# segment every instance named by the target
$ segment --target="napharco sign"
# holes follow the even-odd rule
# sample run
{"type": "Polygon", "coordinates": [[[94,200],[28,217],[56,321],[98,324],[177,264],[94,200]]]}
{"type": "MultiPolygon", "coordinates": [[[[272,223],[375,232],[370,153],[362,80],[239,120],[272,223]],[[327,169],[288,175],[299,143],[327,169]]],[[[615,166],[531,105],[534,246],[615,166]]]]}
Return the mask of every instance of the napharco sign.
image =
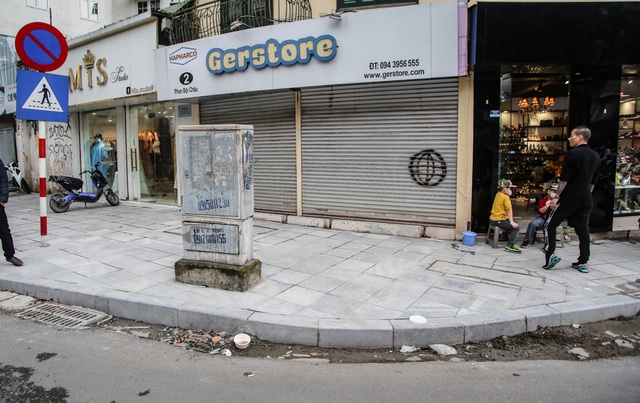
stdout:
{"type": "Polygon", "coordinates": [[[197,59],[198,55],[197,49],[188,47],[181,47],[169,55],[169,63],[177,65],[185,65],[197,59]]]}

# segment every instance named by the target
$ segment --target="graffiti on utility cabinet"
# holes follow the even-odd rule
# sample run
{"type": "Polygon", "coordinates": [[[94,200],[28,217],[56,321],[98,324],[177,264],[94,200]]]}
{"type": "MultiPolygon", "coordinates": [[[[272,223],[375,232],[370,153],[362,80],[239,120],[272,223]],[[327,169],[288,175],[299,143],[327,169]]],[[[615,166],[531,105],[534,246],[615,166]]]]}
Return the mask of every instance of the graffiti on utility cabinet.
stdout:
{"type": "Polygon", "coordinates": [[[447,170],[446,163],[441,154],[432,149],[426,149],[415,154],[410,158],[409,167],[409,171],[412,179],[421,186],[436,186],[442,182],[446,176],[447,170]]]}

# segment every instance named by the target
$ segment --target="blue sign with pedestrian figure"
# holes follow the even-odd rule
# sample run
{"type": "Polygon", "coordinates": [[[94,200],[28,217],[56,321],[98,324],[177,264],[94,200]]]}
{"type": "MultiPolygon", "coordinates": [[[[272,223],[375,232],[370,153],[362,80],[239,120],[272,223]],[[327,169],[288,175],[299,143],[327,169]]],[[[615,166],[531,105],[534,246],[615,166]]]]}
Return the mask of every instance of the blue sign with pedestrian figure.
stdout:
{"type": "Polygon", "coordinates": [[[22,70],[18,70],[17,79],[17,94],[16,117],[20,119],[60,122],[68,122],[68,97],[69,77],[65,76],[22,70]]]}

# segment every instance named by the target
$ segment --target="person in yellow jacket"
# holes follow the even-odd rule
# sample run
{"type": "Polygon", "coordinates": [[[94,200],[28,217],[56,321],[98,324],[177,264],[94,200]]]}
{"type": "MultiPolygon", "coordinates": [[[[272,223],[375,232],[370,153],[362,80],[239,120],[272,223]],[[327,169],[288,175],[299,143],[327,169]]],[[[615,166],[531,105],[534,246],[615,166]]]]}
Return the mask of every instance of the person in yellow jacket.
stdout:
{"type": "Polygon", "coordinates": [[[515,253],[521,253],[521,250],[515,245],[519,232],[519,224],[516,223],[513,218],[513,210],[510,196],[513,194],[511,188],[515,187],[509,179],[502,179],[498,181],[498,191],[494,199],[490,217],[490,224],[504,230],[508,238],[507,245],[505,246],[505,250],[515,253]]]}

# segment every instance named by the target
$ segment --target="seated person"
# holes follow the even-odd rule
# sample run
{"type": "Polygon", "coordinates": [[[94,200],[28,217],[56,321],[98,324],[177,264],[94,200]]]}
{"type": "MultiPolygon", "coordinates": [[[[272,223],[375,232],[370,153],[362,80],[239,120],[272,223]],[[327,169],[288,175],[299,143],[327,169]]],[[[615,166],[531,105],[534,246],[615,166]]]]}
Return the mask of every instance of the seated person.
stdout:
{"type": "MultiPolygon", "coordinates": [[[[538,216],[531,221],[528,226],[523,243],[521,244],[521,248],[526,248],[534,243],[535,236],[537,231],[542,228],[551,210],[550,207],[550,199],[555,197],[555,192],[558,186],[557,183],[552,183],[547,190],[547,195],[539,201],[537,209],[538,216]]],[[[546,239],[545,244],[546,246],[546,239]]]]}
{"type": "Polygon", "coordinates": [[[521,253],[521,250],[515,245],[519,232],[519,226],[513,219],[513,210],[510,196],[513,194],[510,188],[515,187],[509,179],[503,179],[498,182],[499,191],[496,194],[490,216],[490,224],[504,230],[508,238],[507,245],[504,250],[515,253],[521,253]]]}

